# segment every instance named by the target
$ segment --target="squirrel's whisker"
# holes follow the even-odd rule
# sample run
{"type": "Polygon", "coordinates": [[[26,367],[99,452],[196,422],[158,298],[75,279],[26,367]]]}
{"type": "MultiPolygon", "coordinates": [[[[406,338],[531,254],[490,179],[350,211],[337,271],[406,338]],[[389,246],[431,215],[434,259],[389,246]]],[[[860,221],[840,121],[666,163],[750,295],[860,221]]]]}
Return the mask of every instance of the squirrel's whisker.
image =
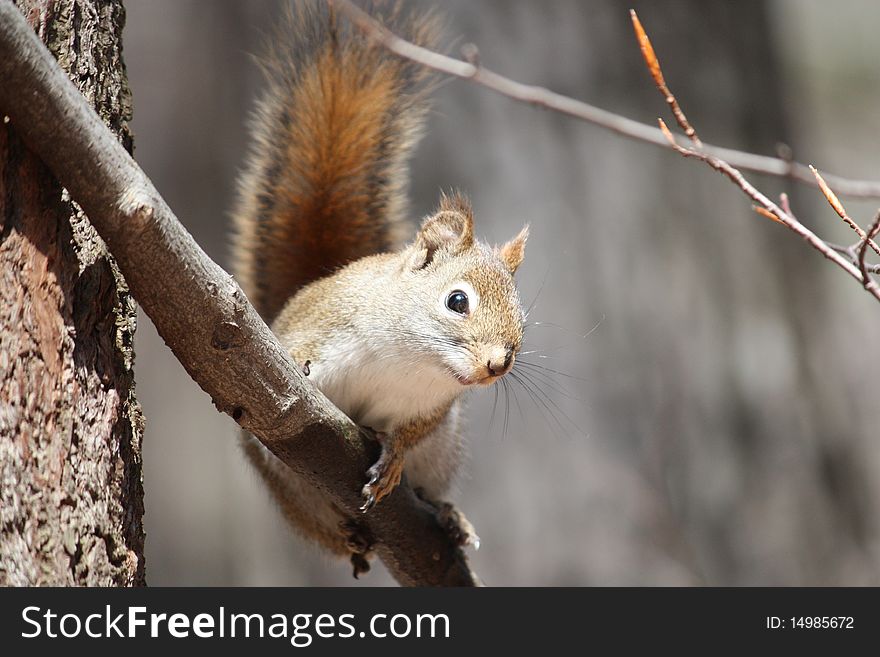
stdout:
{"type": "Polygon", "coordinates": [[[589,382],[589,380],[585,378],[573,375],[541,365],[520,359],[518,359],[516,364],[535,369],[565,377],[566,378],[583,382],[589,382]]]}

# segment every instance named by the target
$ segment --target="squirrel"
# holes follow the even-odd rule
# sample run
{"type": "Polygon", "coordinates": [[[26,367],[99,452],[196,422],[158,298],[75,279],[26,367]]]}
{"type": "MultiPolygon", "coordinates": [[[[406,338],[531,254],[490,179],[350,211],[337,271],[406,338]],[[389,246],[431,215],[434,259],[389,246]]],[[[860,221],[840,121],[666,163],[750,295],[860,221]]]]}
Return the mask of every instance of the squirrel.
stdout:
{"type": "MultiPolygon", "coordinates": [[[[422,133],[432,83],[430,73],[368,41],[329,7],[311,1],[294,3],[264,65],[268,86],[252,117],[253,145],[240,180],[235,218],[234,259],[237,278],[253,304],[297,364],[322,393],[355,422],[374,431],[382,454],[367,472],[362,492],[364,513],[394,490],[404,472],[410,485],[450,523],[461,543],[479,544],[473,528],[451,505],[434,502],[447,491],[462,461],[461,399],[470,389],[493,384],[512,369],[523,338],[524,313],[513,278],[523,259],[529,226],[502,246],[491,246],[475,239],[472,207],[462,194],[441,195],[437,211],[426,218],[407,244],[407,162],[422,133]]],[[[373,541],[319,490],[287,467],[253,438],[245,437],[245,452],[265,480],[288,522],[330,551],[351,560],[355,576],[368,570],[373,541]]],[[[435,15],[408,13],[396,2],[385,13],[373,12],[382,23],[421,46],[435,47],[441,35],[435,15]]]]}

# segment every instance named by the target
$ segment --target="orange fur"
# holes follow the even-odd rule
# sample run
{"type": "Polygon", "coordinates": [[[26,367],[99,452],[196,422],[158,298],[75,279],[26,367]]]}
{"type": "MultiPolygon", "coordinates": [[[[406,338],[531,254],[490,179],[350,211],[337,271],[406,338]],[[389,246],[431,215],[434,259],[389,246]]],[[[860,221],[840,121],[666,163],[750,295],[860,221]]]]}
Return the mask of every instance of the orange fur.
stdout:
{"type": "MultiPolygon", "coordinates": [[[[420,135],[426,108],[427,72],[365,41],[331,12],[308,2],[297,2],[274,43],[272,59],[265,64],[269,85],[253,119],[255,144],[241,180],[235,218],[237,234],[234,246],[236,273],[251,300],[268,323],[290,297],[304,285],[362,257],[398,248],[409,235],[406,213],[407,160],[420,135]]],[[[381,18],[416,41],[428,45],[436,44],[436,21],[429,16],[406,17],[396,4],[381,18]]]]}

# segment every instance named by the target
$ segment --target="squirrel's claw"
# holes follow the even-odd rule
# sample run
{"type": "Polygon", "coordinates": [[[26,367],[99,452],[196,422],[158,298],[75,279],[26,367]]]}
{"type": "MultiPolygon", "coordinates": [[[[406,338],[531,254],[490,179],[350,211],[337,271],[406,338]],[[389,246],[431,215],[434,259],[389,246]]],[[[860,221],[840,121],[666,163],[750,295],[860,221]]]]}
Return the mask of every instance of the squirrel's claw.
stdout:
{"type": "Polygon", "coordinates": [[[440,503],[437,513],[438,521],[452,540],[462,547],[470,546],[479,551],[480,545],[480,539],[476,532],[474,527],[466,517],[456,507],[449,503],[440,503]]]}
{"type": "Polygon", "coordinates": [[[362,495],[364,495],[365,500],[363,504],[359,509],[362,513],[368,512],[375,504],[376,500],[375,496],[367,491],[369,485],[364,487],[364,491],[362,491],[362,495]]]}
{"type": "Polygon", "coordinates": [[[430,507],[440,525],[455,544],[462,547],[470,546],[479,551],[481,540],[472,524],[452,503],[442,502],[437,502],[428,498],[423,489],[416,487],[415,492],[419,499],[430,507]]]}
{"type": "Polygon", "coordinates": [[[403,455],[393,448],[384,435],[379,439],[382,446],[381,458],[367,471],[369,478],[362,490],[362,496],[365,502],[359,509],[365,513],[377,503],[392,492],[401,481],[405,459],[403,455]]]}

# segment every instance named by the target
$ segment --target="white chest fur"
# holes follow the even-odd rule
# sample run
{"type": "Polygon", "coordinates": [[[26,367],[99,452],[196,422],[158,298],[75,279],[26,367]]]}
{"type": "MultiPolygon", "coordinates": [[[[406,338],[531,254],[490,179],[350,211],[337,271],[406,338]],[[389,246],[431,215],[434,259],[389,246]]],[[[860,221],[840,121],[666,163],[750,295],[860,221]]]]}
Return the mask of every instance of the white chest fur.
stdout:
{"type": "Polygon", "coordinates": [[[395,425],[420,416],[429,416],[438,409],[450,403],[461,391],[461,385],[439,366],[427,361],[424,357],[403,348],[380,347],[362,339],[339,335],[339,339],[325,346],[317,360],[311,364],[309,377],[330,400],[355,422],[378,431],[390,431],[395,425]]]}

